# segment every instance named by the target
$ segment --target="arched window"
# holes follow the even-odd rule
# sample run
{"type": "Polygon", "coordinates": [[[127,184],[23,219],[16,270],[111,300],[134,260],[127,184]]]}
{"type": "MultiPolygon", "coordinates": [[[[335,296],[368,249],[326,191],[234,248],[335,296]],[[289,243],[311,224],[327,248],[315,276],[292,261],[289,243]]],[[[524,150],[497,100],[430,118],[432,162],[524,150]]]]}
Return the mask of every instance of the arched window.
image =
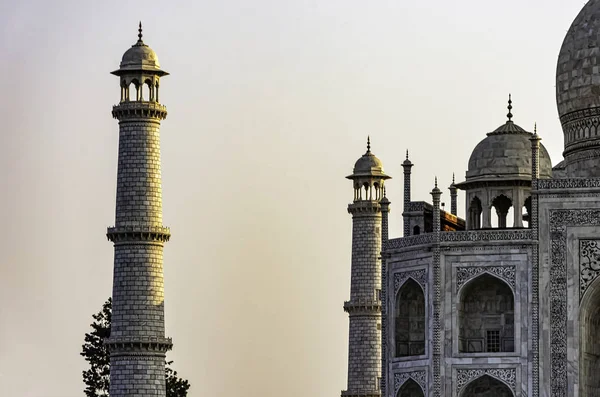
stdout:
{"type": "Polygon", "coordinates": [[[497,227],[503,229],[507,227],[507,220],[509,213],[512,213],[511,209],[512,205],[512,201],[504,195],[498,195],[492,202],[492,206],[495,208],[497,216],[497,220],[496,224],[492,223],[492,225],[497,227]]]}
{"type": "Polygon", "coordinates": [[[497,278],[486,273],[469,282],[461,291],[458,311],[459,331],[459,352],[468,353],[479,353],[514,352],[514,297],[509,285],[497,278]]]}
{"type": "Polygon", "coordinates": [[[484,375],[468,384],[461,395],[461,397],[514,397],[514,395],[510,388],[504,383],[487,375],[484,375]]]}
{"type": "Polygon", "coordinates": [[[471,201],[469,208],[469,229],[480,229],[481,227],[482,205],[480,200],[478,197],[474,197],[471,201]]]}
{"type": "Polygon", "coordinates": [[[414,226],[413,231],[413,235],[419,235],[420,233],[420,227],[421,226],[418,225],[414,226]]]}
{"type": "Polygon", "coordinates": [[[424,397],[423,391],[419,384],[412,379],[408,379],[400,388],[398,392],[397,397],[424,397]]]}
{"type": "Polygon", "coordinates": [[[531,197],[529,197],[525,200],[524,204],[522,214],[523,212],[523,220],[524,224],[527,223],[526,227],[531,228],[531,197]]]}
{"type": "Polygon", "coordinates": [[[423,290],[419,284],[412,279],[408,279],[399,290],[396,297],[395,316],[395,333],[396,357],[416,356],[425,354],[425,300],[423,290]]]}
{"type": "Polygon", "coordinates": [[[596,279],[588,289],[581,303],[580,310],[580,315],[579,370],[580,381],[579,392],[579,396],[595,396],[600,395],[600,378],[598,375],[600,372],[600,341],[598,338],[600,331],[600,279],[596,279]]]}

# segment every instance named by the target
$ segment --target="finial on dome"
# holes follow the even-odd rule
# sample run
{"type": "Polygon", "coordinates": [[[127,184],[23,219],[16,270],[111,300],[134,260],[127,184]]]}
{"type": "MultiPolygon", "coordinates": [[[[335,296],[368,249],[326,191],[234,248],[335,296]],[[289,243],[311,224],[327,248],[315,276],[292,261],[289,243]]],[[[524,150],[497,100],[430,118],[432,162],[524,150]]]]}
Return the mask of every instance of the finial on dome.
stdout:
{"type": "Polygon", "coordinates": [[[367,143],[367,153],[370,153],[370,146],[371,148],[370,141],[370,136],[368,136],[367,143]]]}
{"type": "Polygon", "coordinates": [[[409,152],[407,148],[406,153],[406,160],[410,159],[409,158],[409,152]]]}
{"type": "Polygon", "coordinates": [[[508,107],[507,107],[509,111],[507,115],[509,123],[510,121],[511,123],[513,115],[511,111],[512,111],[512,103],[511,94],[509,93],[508,107]]]}
{"type": "Polygon", "coordinates": [[[534,134],[537,135],[537,122],[535,122],[534,125],[534,134]]]}
{"type": "Polygon", "coordinates": [[[142,36],[143,38],[142,29],[142,24],[140,20],[138,27],[138,40],[136,44],[140,45],[144,44],[143,43],[142,36]]]}
{"type": "Polygon", "coordinates": [[[386,195],[386,188],[384,185],[383,190],[383,196],[385,199],[386,195]]]}
{"type": "Polygon", "coordinates": [[[435,178],[435,188],[439,187],[438,186],[437,175],[435,178]]]}
{"type": "Polygon", "coordinates": [[[452,184],[455,184],[455,173],[453,173],[452,182],[452,184]]]}

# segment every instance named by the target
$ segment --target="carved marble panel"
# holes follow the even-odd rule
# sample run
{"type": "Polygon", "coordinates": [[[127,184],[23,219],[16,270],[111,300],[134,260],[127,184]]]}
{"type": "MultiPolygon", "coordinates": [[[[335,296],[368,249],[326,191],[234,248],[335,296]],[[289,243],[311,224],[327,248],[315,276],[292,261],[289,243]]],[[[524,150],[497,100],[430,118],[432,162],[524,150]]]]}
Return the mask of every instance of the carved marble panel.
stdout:
{"type": "Polygon", "coordinates": [[[515,281],[516,267],[514,266],[509,265],[505,266],[480,266],[458,267],[456,270],[456,292],[458,292],[463,285],[472,279],[486,272],[498,277],[508,283],[514,291],[515,287],[515,281]]]}
{"type": "Polygon", "coordinates": [[[600,240],[580,240],[579,258],[580,266],[580,301],[589,286],[600,274],[600,240]]]}
{"type": "Polygon", "coordinates": [[[428,275],[427,269],[420,269],[418,270],[404,272],[394,273],[394,295],[396,295],[403,284],[410,278],[414,279],[422,287],[425,292],[426,288],[428,275]]]}
{"type": "Polygon", "coordinates": [[[426,370],[421,370],[417,371],[408,372],[400,373],[394,373],[394,395],[397,395],[398,391],[407,380],[411,379],[420,385],[424,393],[424,395],[428,395],[427,389],[426,374],[426,370]]]}
{"type": "Polygon", "coordinates": [[[480,368],[478,369],[460,369],[456,370],[456,395],[459,395],[461,390],[472,381],[486,375],[497,379],[503,382],[510,387],[513,392],[516,396],[516,368],[500,369],[490,368],[488,369],[480,368]]]}

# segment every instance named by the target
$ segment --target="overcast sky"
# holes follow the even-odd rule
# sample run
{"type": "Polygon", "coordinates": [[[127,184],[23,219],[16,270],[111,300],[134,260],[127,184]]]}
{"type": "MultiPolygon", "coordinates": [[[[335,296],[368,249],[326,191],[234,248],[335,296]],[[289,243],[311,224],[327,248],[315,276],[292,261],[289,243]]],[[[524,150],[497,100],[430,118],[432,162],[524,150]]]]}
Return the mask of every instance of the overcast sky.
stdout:
{"type": "MultiPolygon", "coordinates": [[[[470,153],[477,143],[506,120],[508,92],[513,94],[514,122],[531,131],[535,121],[555,165],[561,160],[563,140],[555,103],[554,80],[557,57],[564,35],[584,2],[557,0],[451,1],[365,0],[95,1],[0,1],[0,205],[2,224],[0,243],[0,395],[20,397],[79,397],[83,395],[81,346],[92,317],[112,291],[113,246],[105,238],[106,227],[114,223],[118,125],[110,113],[120,94],[118,79],[108,73],[118,68],[121,56],[136,40],[138,20],[144,24],[144,41],[157,52],[162,67],[172,74],[161,80],[161,100],[170,112],[161,129],[164,221],[174,235],[165,248],[166,327],[175,344],[168,356],[178,373],[192,383],[189,397],[238,395],[264,397],[337,396],[346,387],[348,320],[341,305],[349,298],[351,218],[346,209],[353,196],[351,182],[346,180],[371,135],[372,149],[393,178],[387,188],[392,205],[390,236],[401,234],[402,168],[405,150],[409,148],[413,164],[413,200],[427,200],[437,174],[446,202],[453,171],[462,182],[470,153]]],[[[460,214],[464,213],[464,195],[459,195],[460,214]]]]}

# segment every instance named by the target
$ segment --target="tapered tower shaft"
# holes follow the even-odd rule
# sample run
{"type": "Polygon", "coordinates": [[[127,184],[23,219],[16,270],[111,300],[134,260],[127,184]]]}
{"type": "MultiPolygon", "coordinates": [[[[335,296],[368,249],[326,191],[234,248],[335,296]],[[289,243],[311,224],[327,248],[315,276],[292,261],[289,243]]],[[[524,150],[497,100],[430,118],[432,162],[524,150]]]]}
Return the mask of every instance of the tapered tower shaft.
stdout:
{"type": "Polygon", "coordinates": [[[353,180],[354,190],[354,201],[348,207],[348,211],[352,216],[353,225],[350,300],[344,303],[344,309],[349,315],[348,383],[347,390],[342,392],[343,397],[380,397],[382,344],[381,315],[382,315],[381,292],[382,271],[381,264],[382,235],[387,235],[387,225],[382,224],[382,200],[386,218],[389,205],[389,201],[384,197],[384,181],[390,178],[384,173],[381,161],[371,153],[368,140],[367,151],[355,164],[353,174],[346,178],[353,180]],[[381,229],[385,226],[386,230],[381,229]]]}
{"type": "Polygon", "coordinates": [[[167,73],[160,70],[155,53],[141,41],[141,25],[139,40],[123,57],[120,69],[114,72],[121,80],[121,99],[119,104],[113,107],[113,116],[119,120],[119,146],[115,226],[108,229],[107,237],[114,243],[114,264],[111,335],[107,342],[110,352],[110,397],[120,397],[165,396],[165,354],[172,346],[171,340],[165,337],[164,315],[163,244],[169,240],[170,232],[162,223],[161,167],[160,154],[160,121],[166,117],[166,108],[157,102],[158,79],[167,73]],[[130,100],[130,88],[136,89],[134,100],[130,100]],[[148,96],[144,99],[143,90],[147,87],[148,96]]]}

